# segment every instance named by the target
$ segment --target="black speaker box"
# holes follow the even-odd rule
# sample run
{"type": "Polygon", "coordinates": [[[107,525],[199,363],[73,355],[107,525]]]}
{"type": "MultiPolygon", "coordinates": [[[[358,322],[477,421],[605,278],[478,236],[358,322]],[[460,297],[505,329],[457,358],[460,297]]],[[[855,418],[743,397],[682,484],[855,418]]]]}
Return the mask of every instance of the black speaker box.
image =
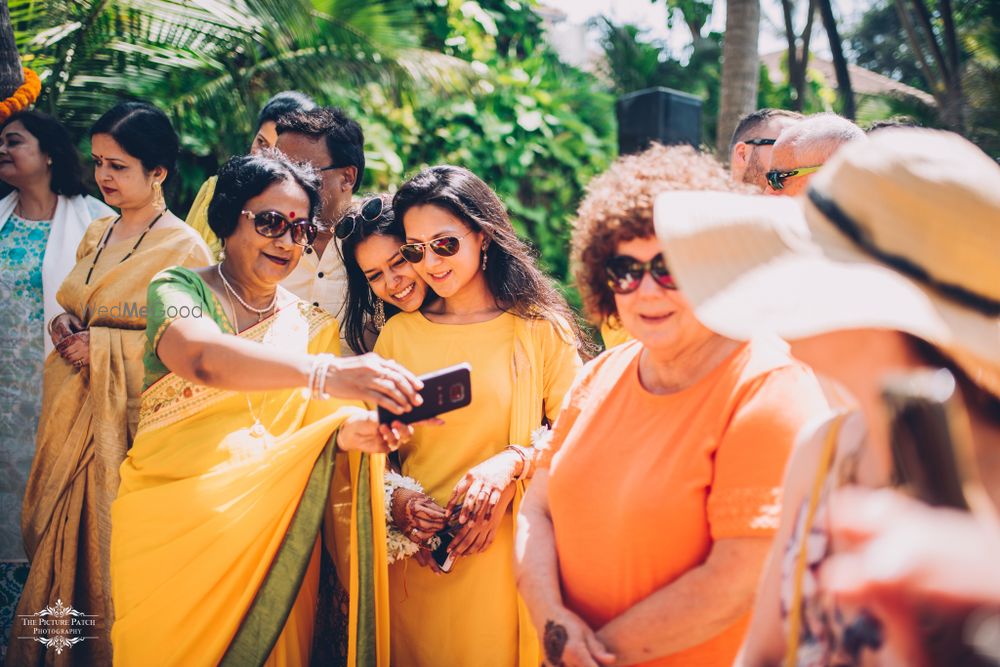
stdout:
{"type": "Polygon", "coordinates": [[[624,154],[643,151],[653,140],[667,145],[687,143],[697,147],[701,144],[701,114],[702,100],[696,96],[662,87],[639,90],[622,96],[616,101],[619,153],[624,154]]]}

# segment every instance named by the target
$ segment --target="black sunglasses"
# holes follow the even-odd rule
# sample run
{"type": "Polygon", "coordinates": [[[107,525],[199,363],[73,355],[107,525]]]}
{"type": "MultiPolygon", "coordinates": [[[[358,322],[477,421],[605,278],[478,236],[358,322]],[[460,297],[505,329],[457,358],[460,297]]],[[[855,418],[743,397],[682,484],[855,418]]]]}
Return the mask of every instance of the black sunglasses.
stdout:
{"type": "Polygon", "coordinates": [[[460,240],[473,232],[470,230],[460,237],[456,236],[445,236],[433,239],[430,241],[409,243],[402,245],[399,249],[400,253],[407,262],[414,263],[418,263],[423,260],[425,253],[425,246],[437,255],[441,257],[450,257],[455,255],[460,248],[460,240]]]}
{"type": "Polygon", "coordinates": [[[610,258],[606,266],[607,282],[609,289],[618,294],[630,294],[639,288],[644,274],[648,271],[656,284],[665,289],[678,289],[675,282],[667,267],[661,252],[648,261],[642,262],[633,257],[626,255],[621,255],[610,258]]]}
{"type": "Polygon", "coordinates": [[[243,209],[242,214],[252,219],[257,233],[268,238],[280,238],[290,230],[292,241],[300,246],[310,246],[317,236],[317,227],[310,219],[302,218],[291,220],[283,214],[274,210],[267,210],[256,213],[243,209]]]}
{"type": "Polygon", "coordinates": [[[371,197],[361,208],[359,213],[346,215],[337,225],[335,231],[336,237],[341,240],[345,239],[349,236],[357,229],[359,219],[371,223],[376,221],[383,214],[383,202],[381,197],[371,197]]]}
{"type": "Polygon", "coordinates": [[[775,144],[777,140],[772,138],[753,138],[742,141],[743,143],[754,146],[766,146],[775,144]]]}

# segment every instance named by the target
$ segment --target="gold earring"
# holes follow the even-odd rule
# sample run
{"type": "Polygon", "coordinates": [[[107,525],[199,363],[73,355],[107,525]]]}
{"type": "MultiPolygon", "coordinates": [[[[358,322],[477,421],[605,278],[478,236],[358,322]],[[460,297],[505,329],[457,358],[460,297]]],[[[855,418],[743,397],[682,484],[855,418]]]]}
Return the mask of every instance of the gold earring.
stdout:
{"type": "Polygon", "coordinates": [[[217,255],[218,259],[218,262],[221,263],[225,260],[226,256],[225,248],[224,245],[222,245],[217,255]]]}
{"type": "Polygon", "coordinates": [[[386,321],[384,307],[384,301],[376,296],[375,303],[374,324],[377,330],[381,331],[384,326],[386,321]]]}
{"type": "Polygon", "coordinates": [[[156,209],[161,211],[166,209],[166,205],[162,190],[162,186],[160,182],[155,180],[152,187],[153,191],[153,207],[156,209]]]}

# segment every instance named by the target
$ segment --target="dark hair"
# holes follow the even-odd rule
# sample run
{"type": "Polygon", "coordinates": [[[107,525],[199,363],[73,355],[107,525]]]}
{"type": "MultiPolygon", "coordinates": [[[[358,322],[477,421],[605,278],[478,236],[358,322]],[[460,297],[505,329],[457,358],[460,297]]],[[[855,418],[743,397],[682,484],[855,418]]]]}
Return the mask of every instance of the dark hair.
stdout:
{"type": "Polygon", "coordinates": [[[524,319],[542,319],[553,322],[560,330],[568,324],[584,357],[591,357],[592,344],[583,333],[566,301],[549,278],[536,265],[532,250],[516,235],[503,203],[490,187],[469,170],[458,166],[445,165],[426,168],[402,185],[393,199],[395,214],[402,223],[407,212],[415,206],[434,205],[447,211],[458,218],[473,231],[482,232],[489,241],[486,251],[487,267],[485,274],[488,286],[500,308],[524,319]]]}
{"type": "Polygon", "coordinates": [[[39,150],[52,160],[50,190],[57,195],[72,196],[81,195],[85,193],[81,166],[78,153],[66,128],[54,117],[36,110],[28,110],[14,114],[0,125],[0,131],[14,122],[21,122],[27,131],[38,140],[39,150]]]}
{"type": "Polygon", "coordinates": [[[208,222],[211,229],[222,242],[234,233],[247,201],[260,194],[273,184],[293,179],[307,194],[309,201],[309,218],[316,218],[321,206],[318,175],[307,166],[293,162],[276,150],[268,150],[256,155],[237,156],[229,159],[219,171],[214,194],[207,211],[208,222]]]}
{"type": "Polygon", "coordinates": [[[90,130],[90,137],[100,134],[108,134],[131,156],[140,160],[144,170],[149,171],[157,167],[164,167],[167,171],[167,181],[172,177],[179,151],[179,139],[165,113],[153,105],[143,102],[121,102],[103,114],[90,130]]]}
{"type": "Polygon", "coordinates": [[[729,146],[730,154],[735,144],[742,140],[753,131],[773,118],[780,117],[801,120],[805,118],[803,114],[790,110],[770,108],[763,108],[752,112],[742,117],[734,130],[729,146]]]}
{"type": "Polygon", "coordinates": [[[348,116],[342,109],[333,107],[320,107],[310,110],[299,111],[284,115],[277,120],[276,125],[278,135],[288,132],[301,134],[315,138],[324,137],[332,166],[341,167],[354,166],[357,170],[357,175],[352,192],[357,192],[363,179],[365,164],[363,132],[359,124],[348,116]]]}
{"type": "MultiPolygon", "coordinates": [[[[405,242],[405,234],[401,222],[395,215],[392,205],[392,196],[387,194],[377,194],[365,198],[350,207],[344,217],[356,216],[355,228],[340,244],[340,251],[347,275],[347,294],[342,319],[342,325],[346,342],[354,352],[359,354],[367,352],[364,334],[374,318],[376,298],[365,275],[355,257],[357,247],[366,239],[373,236],[384,236],[396,238],[401,244],[405,242]],[[382,212],[372,221],[365,220],[360,214],[361,209],[370,201],[377,198],[382,200],[382,212]]],[[[386,319],[397,313],[399,309],[389,303],[383,303],[386,319]]]]}
{"type": "Polygon", "coordinates": [[[995,395],[974,380],[964,367],[948,356],[947,352],[911,334],[905,334],[911,350],[926,366],[947,369],[954,376],[961,391],[964,404],[968,411],[982,419],[1000,427],[1000,396],[995,395]]]}
{"type": "Polygon", "coordinates": [[[266,122],[271,121],[276,123],[282,117],[288,114],[299,111],[308,111],[316,108],[316,103],[312,98],[301,92],[288,90],[280,92],[271,97],[264,105],[258,114],[257,125],[258,130],[266,122]]]}

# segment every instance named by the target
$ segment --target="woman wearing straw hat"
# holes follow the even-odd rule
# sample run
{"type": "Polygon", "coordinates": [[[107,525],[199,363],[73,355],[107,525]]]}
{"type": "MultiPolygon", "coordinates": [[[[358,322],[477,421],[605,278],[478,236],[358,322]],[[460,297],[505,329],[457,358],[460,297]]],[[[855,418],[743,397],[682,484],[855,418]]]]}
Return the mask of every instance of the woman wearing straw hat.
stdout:
{"type": "Polygon", "coordinates": [[[796,434],[809,420],[826,414],[827,404],[812,373],[789,357],[785,343],[770,335],[746,343],[716,335],[697,322],[683,292],[677,290],[654,235],[652,206],[656,194],[665,190],[728,188],[728,175],[713,159],[690,148],[656,146],[641,154],[622,158],[593,182],[580,208],[572,245],[577,282],[592,320],[617,319],[635,340],[615,347],[588,364],[578,376],[548,447],[556,455],[538,471],[522,507],[517,539],[518,585],[544,644],[548,665],[644,664],[657,665],[732,664],[744,633],[755,587],[777,522],[781,475],[796,434]]]}
{"type": "MultiPolygon", "coordinates": [[[[657,201],[657,230],[669,262],[700,320],[712,330],[739,340],[770,331],[793,341],[793,354],[849,390],[866,424],[857,415],[824,423],[796,450],[786,475],[782,524],[760,590],[741,664],[853,664],[868,657],[915,666],[943,658],[929,658],[909,611],[932,598],[968,610],[975,595],[1000,604],[994,568],[1000,553],[995,512],[1000,502],[1000,238],[1000,168],[977,148],[954,134],[924,130],[898,130],[873,136],[870,143],[847,147],[817,175],[802,200],[757,199],[724,194],[669,193],[657,201]],[[832,491],[846,481],[875,487],[887,483],[891,472],[890,437],[879,400],[885,373],[923,366],[947,367],[954,376],[969,412],[971,437],[984,489],[965,482],[973,514],[939,513],[892,496],[856,494],[837,500],[832,491]],[[881,621],[856,624],[856,617],[828,603],[827,588],[847,594],[839,601],[863,604],[881,621]],[[954,541],[920,532],[921,526],[946,526],[954,541]],[[840,553],[844,536],[854,544],[827,563],[831,544],[840,553]],[[988,492],[993,502],[974,502],[988,492]]],[[[939,664],[971,664],[953,654],[939,664]]]]}

